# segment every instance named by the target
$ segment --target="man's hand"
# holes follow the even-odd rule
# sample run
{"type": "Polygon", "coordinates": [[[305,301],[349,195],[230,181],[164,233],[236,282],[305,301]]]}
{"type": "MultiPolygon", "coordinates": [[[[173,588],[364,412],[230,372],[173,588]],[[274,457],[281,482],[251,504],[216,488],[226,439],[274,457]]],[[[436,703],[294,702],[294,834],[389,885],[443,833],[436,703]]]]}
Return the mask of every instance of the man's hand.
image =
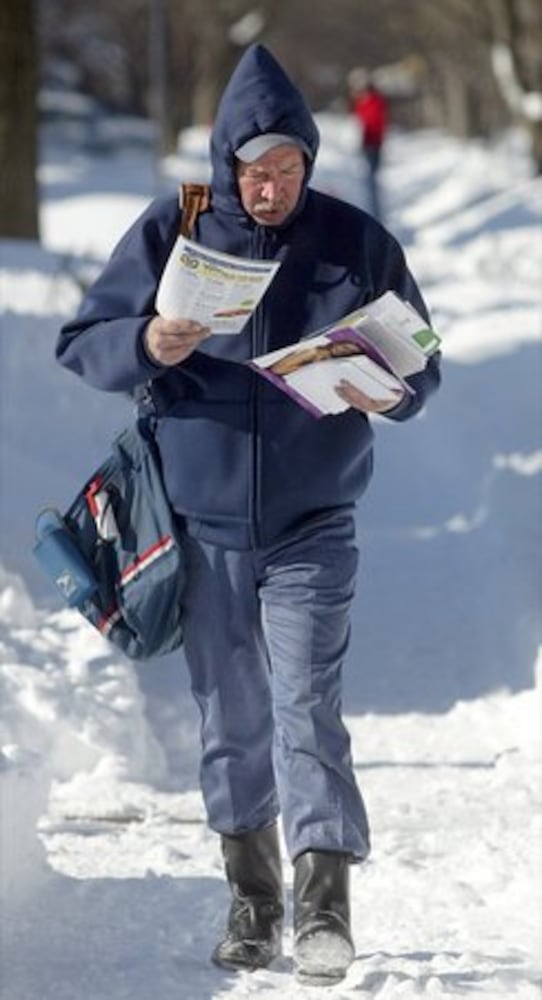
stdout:
{"type": "Polygon", "coordinates": [[[185,360],[211,332],[209,327],[205,327],[194,321],[182,319],[165,319],[159,316],[155,316],[148,325],[144,334],[145,348],[151,359],[166,366],[173,366],[185,360]]]}
{"type": "Polygon", "coordinates": [[[351,406],[360,411],[368,413],[383,413],[396,407],[401,401],[404,395],[403,391],[397,390],[397,397],[395,401],[373,399],[361,391],[344,379],[334,389],[340,397],[351,406]]]}

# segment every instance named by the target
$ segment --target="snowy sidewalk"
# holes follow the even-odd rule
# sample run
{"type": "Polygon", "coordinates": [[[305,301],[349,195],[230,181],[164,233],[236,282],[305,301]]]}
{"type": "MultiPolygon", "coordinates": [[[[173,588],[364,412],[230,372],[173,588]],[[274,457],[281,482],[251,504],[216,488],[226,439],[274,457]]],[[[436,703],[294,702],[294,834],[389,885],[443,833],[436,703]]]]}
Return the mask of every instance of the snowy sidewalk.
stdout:
{"type": "MultiPolygon", "coordinates": [[[[44,247],[6,243],[0,261],[2,544],[0,574],[0,873],[1,879],[0,1000],[316,1000],[371,996],[383,1000],[485,996],[492,1000],[541,1000],[542,933],[540,627],[541,479],[540,304],[542,179],[530,178],[520,148],[456,143],[438,134],[393,137],[384,173],[390,225],[400,234],[445,342],[445,385],[427,414],[402,429],[376,421],[377,457],[374,485],[359,513],[362,558],[344,697],[357,771],[373,830],[373,853],[367,864],[353,870],[352,905],[357,957],[344,983],[327,991],[296,985],[291,976],[291,932],[285,935],[285,955],[274,969],[236,975],[214,969],[208,957],[223,926],[228,903],[217,837],[206,829],[197,780],[198,734],[181,658],[138,669],[121,659],[71,611],[57,611],[31,554],[33,517],[41,504],[67,501],[130,414],[125,401],[88,389],[54,363],[53,350],[58,326],[76,307],[77,289],[61,264],[66,253],[99,261],[150,196],[150,167],[132,155],[94,161],[55,155],[42,167],[44,247]],[[108,191],[108,180],[121,171],[124,197],[108,191]]],[[[348,123],[332,116],[321,122],[326,148],[316,181],[338,194],[355,197],[359,180],[348,123]]],[[[171,164],[175,179],[196,179],[193,162],[171,164]]]]}

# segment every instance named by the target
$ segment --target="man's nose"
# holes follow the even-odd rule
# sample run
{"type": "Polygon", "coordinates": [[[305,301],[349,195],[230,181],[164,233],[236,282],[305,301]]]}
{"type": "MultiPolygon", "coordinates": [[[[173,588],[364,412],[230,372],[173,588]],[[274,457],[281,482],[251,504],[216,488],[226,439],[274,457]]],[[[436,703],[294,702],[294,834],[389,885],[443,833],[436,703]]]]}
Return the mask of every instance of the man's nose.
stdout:
{"type": "Polygon", "coordinates": [[[264,198],[269,201],[273,201],[278,193],[278,187],[279,187],[277,179],[268,178],[262,185],[261,193],[264,198]]]}

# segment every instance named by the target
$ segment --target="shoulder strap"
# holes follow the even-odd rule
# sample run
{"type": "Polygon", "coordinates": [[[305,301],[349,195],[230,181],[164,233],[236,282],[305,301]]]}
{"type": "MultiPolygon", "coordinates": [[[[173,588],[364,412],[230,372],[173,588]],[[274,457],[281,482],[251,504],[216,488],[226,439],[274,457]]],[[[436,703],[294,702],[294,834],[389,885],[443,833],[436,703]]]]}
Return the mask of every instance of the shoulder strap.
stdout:
{"type": "Polygon", "coordinates": [[[180,185],[179,190],[179,199],[181,211],[181,218],[180,233],[187,238],[191,236],[198,216],[199,214],[208,210],[211,202],[211,193],[210,186],[206,184],[194,183],[187,182],[180,185]]]}
{"type": "MultiPolygon", "coordinates": [[[[211,198],[211,190],[208,184],[185,182],[179,186],[179,202],[181,213],[180,234],[188,238],[192,234],[198,215],[210,208],[211,198]]],[[[155,425],[153,419],[155,411],[151,388],[152,379],[142,385],[135,388],[134,394],[141,431],[149,433],[155,425]]]]}

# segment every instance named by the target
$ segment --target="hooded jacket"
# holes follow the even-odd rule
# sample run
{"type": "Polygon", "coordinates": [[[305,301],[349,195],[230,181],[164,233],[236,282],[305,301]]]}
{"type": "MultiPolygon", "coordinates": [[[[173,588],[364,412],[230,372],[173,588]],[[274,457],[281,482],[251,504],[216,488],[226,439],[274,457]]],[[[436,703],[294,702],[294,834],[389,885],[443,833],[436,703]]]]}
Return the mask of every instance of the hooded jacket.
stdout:
{"type": "MultiPolygon", "coordinates": [[[[354,409],[318,420],[245,364],[253,356],[295,343],[391,289],[427,317],[426,308],[397,241],[365,212],[308,186],[319,140],[317,128],[305,100],[270,53],[262,45],[253,45],[244,53],[223,94],[211,134],[212,198],[210,209],[200,215],[192,238],[204,245],[244,257],[281,260],[281,268],[241,335],[209,337],[189,358],[172,368],[153,362],[146,352],[142,337],[155,312],[154,301],[160,277],[179,231],[180,216],[177,196],[157,198],[125,234],[99,278],[85,296],[76,318],[62,328],[56,352],[59,362],[102,390],[132,392],[149,381],[157,418],[156,431],[166,486],[173,507],[202,539],[229,547],[246,548],[272,544],[331,509],[351,506],[364,491],[372,471],[372,429],[366,416],[354,409]],[[304,185],[296,208],[281,227],[265,227],[249,217],[242,206],[236,181],[235,150],[252,137],[270,131],[301,138],[310,151],[304,185]]],[[[415,414],[439,382],[438,357],[432,357],[425,371],[408,380],[416,391],[388,413],[391,419],[402,420],[415,414]]]]}

